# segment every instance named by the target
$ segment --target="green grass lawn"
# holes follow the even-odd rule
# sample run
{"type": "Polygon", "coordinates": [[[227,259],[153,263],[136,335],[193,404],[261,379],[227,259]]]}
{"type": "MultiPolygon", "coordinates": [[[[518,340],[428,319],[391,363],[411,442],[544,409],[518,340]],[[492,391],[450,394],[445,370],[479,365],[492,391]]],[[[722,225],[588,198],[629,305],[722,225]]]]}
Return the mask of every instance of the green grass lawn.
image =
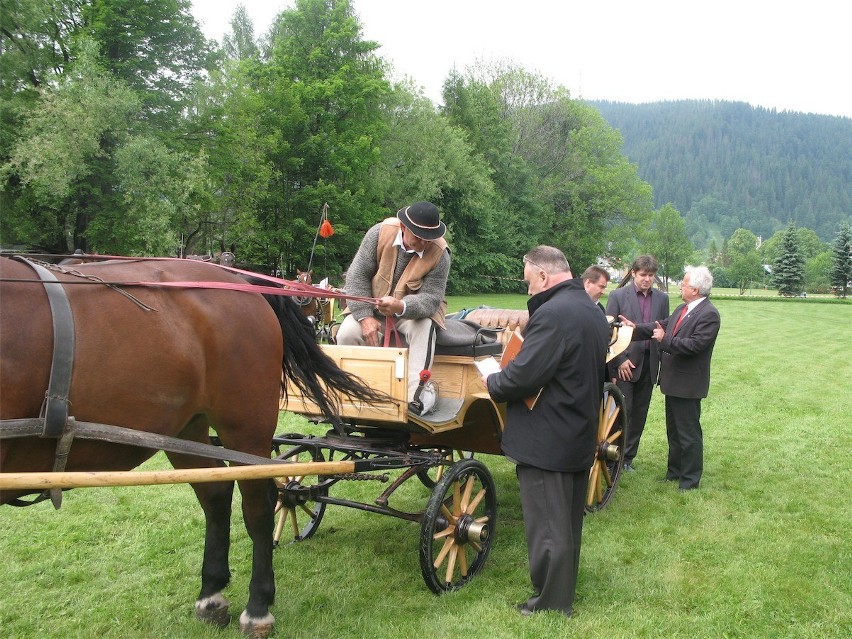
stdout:
{"type": "MultiPolygon", "coordinates": [[[[624,476],[609,507],[586,518],[575,617],[569,620],[550,613],[522,619],[511,606],[530,594],[523,528],[513,467],[502,457],[481,456],[495,477],[499,506],[494,547],[484,570],[462,590],[436,598],[422,583],[417,556],[419,524],[331,506],[314,538],[275,550],[277,638],[381,637],[537,637],[844,638],[852,636],[852,503],[849,493],[852,445],[852,305],[718,299],[723,324],[714,356],[710,397],[704,401],[705,471],[700,491],[683,494],[662,479],[666,455],[662,398],[655,393],[635,472],[624,476]]],[[[28,509],[1,508],[0,635],[5,638],[238,638],[237,624],[224,631],[204,626],[193,618],[203,539],[203,517],[188,486],[71,490],[58,513],[47,502],[28,509]]],[[[251,549],[237,507],[232,535],[232,583],[227,592],[237,616],[245,602],[251,549]]],[[[524,308],[524,295],[452,298],[450,311],[479,305],[524,308]]],[[[336,496],[372,499],[386,486],[372,482],[338,483],[336,496]]],[[[412,481],[401,497],[413,507],[425,507],[429,491],[412,481]]],[[[287,429],[300,426],[300,419],[285,415],[287,429]]],[[[165,467],[159,455],[145,467],[165,467]]]]}

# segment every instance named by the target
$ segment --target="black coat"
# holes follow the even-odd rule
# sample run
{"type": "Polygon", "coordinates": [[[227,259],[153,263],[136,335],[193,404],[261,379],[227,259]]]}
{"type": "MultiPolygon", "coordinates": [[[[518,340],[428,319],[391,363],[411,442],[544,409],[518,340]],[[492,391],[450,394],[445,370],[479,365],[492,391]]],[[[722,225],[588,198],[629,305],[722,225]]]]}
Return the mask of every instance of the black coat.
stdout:
{"type": "Polygon", "coordinates": [[[494,400],[507,402],[507,419],[501,447],[505,454],[519,463],[551,471],[574,472],[588,470],[593,462],[597,440],[597,427],[605,370],[606,352],[609,340],[609,329],[605,317],[586,292],[581,279],[571,279],[529,298],[528,307],[530,316],[524,333],[524,343],[517,356],[504,370],[488,377],[488,390],[494,400]],[[544,389],[532,410],[528,409],[522,399],[544,389]]]}

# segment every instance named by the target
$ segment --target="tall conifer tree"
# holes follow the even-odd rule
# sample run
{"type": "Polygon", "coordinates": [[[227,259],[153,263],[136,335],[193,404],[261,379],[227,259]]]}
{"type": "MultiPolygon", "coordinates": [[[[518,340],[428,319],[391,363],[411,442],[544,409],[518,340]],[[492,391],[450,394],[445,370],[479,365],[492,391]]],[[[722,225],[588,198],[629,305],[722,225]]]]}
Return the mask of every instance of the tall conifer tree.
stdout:
{"type": "Polygon", "coordinates": [[[788,296],[794,296],[801,293],[804,276],[804,261],[800,251],[798,238],[795,225],[791,222],[784,234],[778,257],[776,259],[773,266],[773,279],[781,295],[788,296]]]}
{"type": "Polygon", "coordinates": [[[841,225],[832,250],[832,263],[829,276],[830,283],[837,297],[846,298],[850,281],[852,281],[852,228],[846,224],[841,225]]]}

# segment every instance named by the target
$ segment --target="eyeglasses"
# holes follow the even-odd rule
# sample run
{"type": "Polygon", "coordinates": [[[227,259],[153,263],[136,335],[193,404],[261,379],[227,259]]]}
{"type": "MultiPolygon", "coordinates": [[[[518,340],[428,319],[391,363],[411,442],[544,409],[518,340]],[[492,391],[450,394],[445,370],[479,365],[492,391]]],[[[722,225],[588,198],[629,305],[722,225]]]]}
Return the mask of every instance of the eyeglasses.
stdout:
{"type": "Polygon", "coordinates": [[[523,263],[525,264],[529,264],[543,271],[545,270],[545,269],[531,260],[526,256],[524,256],[523,259],[523,263]]]}

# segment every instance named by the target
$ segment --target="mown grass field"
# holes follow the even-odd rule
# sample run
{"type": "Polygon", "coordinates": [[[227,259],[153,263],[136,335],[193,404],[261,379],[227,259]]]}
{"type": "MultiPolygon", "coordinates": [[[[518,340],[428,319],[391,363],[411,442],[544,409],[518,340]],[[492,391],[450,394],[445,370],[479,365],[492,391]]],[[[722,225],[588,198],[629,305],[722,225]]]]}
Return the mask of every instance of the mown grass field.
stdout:
{"type": "MultiPolygon", "coordinates": [[[[586,518],[575,617],[569,620],[550,613],[522,619],[512,606],[527,597],[529,587],[523,529],[513,468],[504,458],[483,456],[496,480],[499,510],[493,551],[482,573],[462,590],[436,598],[422,583],[417,556],[419,525],[352,510],[329,508],[314,538],[275,550],[277,637],[307,638],[480,636],[502,638],[528,637],[841,638],[852,636],[852,505],[849,488],[852,447],[852,305],[718,299],[723,325],[714,356],[710,397],[704,401],[705,473],[700,491],[684,494],[663,481],[666,451],[661,395],[655,394],[635,473],[625,475],[609,507],[586,518]]],[[[58,513],[47,502],[28,509],[0,508],[0,637],[22,639],[118,638],[123,639],[239,637],[236,625],[224,631],[200,625],[193,617],[203,539],[203,517],[188,486],[71,490],[58,513]]],[[[236,507],[232,535],[232,583],[227,592],[236,616],[246,601],[250,546],[236,507]]],[[[525,295],[451,299],[451,310],[480,305],[523,308],[525,295]]],[[[384,487],[372,482],[338,484],[338,496],[376,496],[384,487]]],[[[425,507],[429,491],[412,481],[401,496],[412,508],[425,507]]],[[[302,427],[299,417],[283,416],[282,430],[302,427]]],[[[145,468],[166,467],[159,456],[145,468]]]]}

